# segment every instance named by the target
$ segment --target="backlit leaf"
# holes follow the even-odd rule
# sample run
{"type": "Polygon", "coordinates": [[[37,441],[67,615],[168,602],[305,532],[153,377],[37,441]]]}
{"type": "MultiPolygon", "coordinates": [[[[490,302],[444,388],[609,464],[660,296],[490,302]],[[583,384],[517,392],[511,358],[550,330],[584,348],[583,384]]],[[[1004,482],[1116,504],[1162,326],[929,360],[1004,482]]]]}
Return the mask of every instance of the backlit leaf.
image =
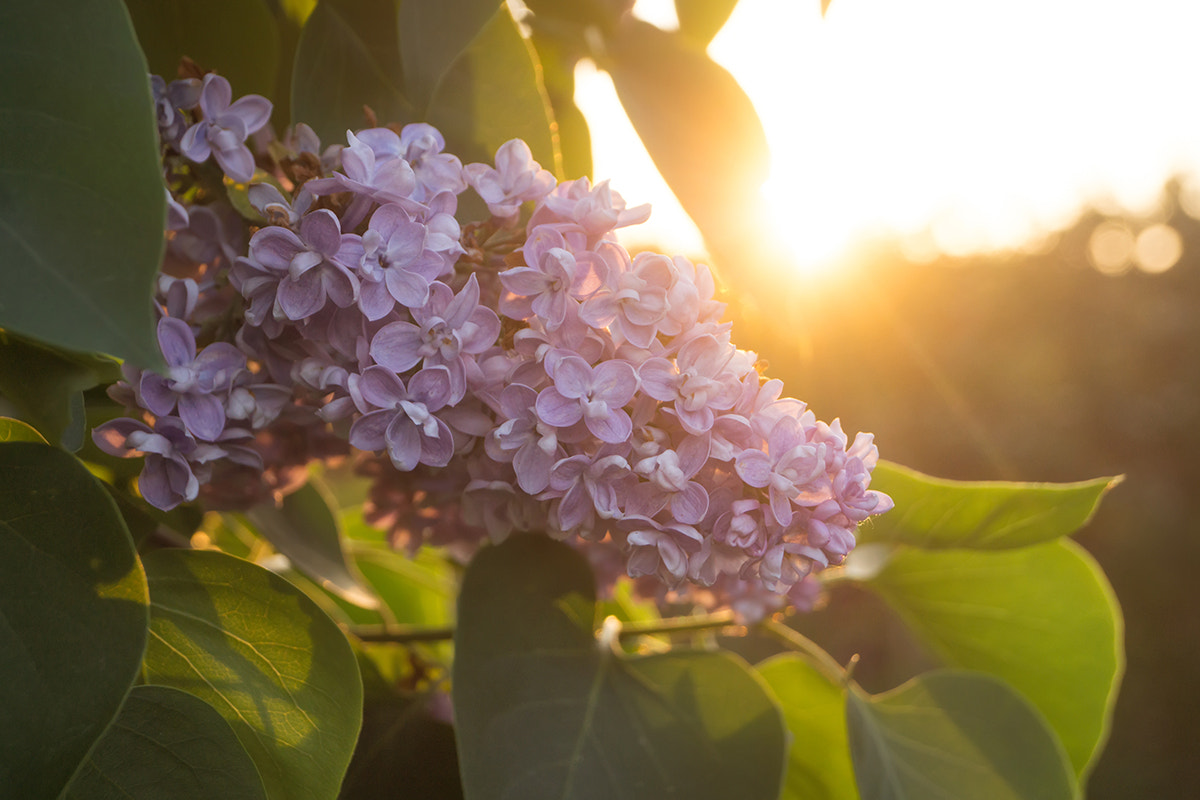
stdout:
{"type": "Polygon", "coordinates": [[[258,769],[269,799],[325,800],[335,798],[355,744],[361,720],[362,690],[356,659],[343,634],[315,604],[284,579],[251,563],[214,551],[159,550],[144,558],[151,596],[151,636],[145,657],[146,680],[190,692],[214,707],[231,726],[258,769]]]}
{"type": "Polygon", "coordinates": [[[406,88],[417,109],[425,109],[441,81],[450,67],[490,21],[503,3],[499,0],[438,0],[438,2],[401,2],[398,11],[399,42],[406,88]]]}
{"type": "Polygon", "coordinates": [[[984,672],[1001,677],[1034,703],[1057,733],[1078,775],[1084,777],[1105,741],[1124,663],[1123,632],[1119,606],[1101,569],[1085,551],[1069,539],[1024,548],[999,551],[929,551],[899,548],[867,584],[896,610],[918,637],[949,665],[984,672]]]}
{"type": "Polygon", "coordinates": [[[869,697],[853,690],[847,699],[847,722],[857,784],[862,800],[901,800],[907,798],[953,798],[957,800],[1073,800],[1076,795],[1075,777],[1057,739],[1030,703],[1002,681],[987,675],[965,672],[942,671],[925,674],[888,693],[869,697]]]}
{"type": "Polygon", "coordinates": [[[16,798],[56,798],[90,748],[117,713],[139,671],[146,642],[148,603],[146,581],[129,535],[111,498],[78,460],[62,450],[35,442],[0,443],[0,676],[0,707],[4,713],[0,732],[0,786],[5,796],[16,798]]]}
{"type": "Polygon", "coordinates": [[[955,481],[931,477],[902,466],[885,461],[879,463],[872,474],[871,487],[890,495],[896,504],[894,509],[860,528],[858,535],[860,542],[894,542],[928,548],[1000,549],[1027,546],[1072,534],[1088,522],[1102,497],[1120,479],[1102,478],[1075,483],[1031,483],[955,481]]]}
{"type": "Polygon", "coordinates": [[[5,417],[0,417],[0,443],[14,442],[19,441],[41,443],[45,444],[46,440],[32,427],[21,421],[5,417]]]}
{"type": "Polygon", "coordinates": [[[162,686],[134,686],[116,719],[88,757],[62,800],[99,800],[118,797],[127,800],[265,800],[266,795],[254,764],[229,724],[208,704],[188,693],[162,686]]]}

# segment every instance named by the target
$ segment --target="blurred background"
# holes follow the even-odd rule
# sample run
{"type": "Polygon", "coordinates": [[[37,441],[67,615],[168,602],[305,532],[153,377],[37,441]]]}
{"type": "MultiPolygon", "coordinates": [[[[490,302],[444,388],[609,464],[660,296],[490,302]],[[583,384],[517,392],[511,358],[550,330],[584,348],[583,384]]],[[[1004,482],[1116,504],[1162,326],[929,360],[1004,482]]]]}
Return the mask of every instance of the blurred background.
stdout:
{"type": "MultiPolygon", "coordinates": [[[[772,151],[760,215],[773,241],[746,247],[766,264],[717,258],[732,298],[755,269],[760,305],[734,303],[736,342],[763,355],[791,394],[805,400],[821,419],[839,415],[847,431],[872,430],[884,457],[938,476],[965,479],[1073,481],[1104,475],[1126,475],[1079,540],[1103,565],[1125,610],[1128,665],[1109,745],[1089,783],[1089,798],[1200,797],[1200,619],[1192,603],[1200,558],[1200,462],[1200,115],[1189,93],[1200,67],[1194,56],[1200,6],[1167,0],[1121,3],[1110,0],[834,0],[823,17],[818,0],[741,0],[707,52],[731,72],[754,102],[772,151]]],[[[627,234],[625,244],[704,256],[704,242],[658,175],[620,108],[609,77],[583,61],[576,70],[576,101],[589,121],[597,179],[609,178],[630,204],[653,203],[651,223],[627,234]]],[[[889,688],[926,663],[882,604],[849,588],[797,627],[819,636],[840,660],[862,653],[858,676],[871,691],[889,688]],[[853,616],[855,639],[838,638],[839,622],[853,616]]],[[[674,3],[640,1],[634,13],[666,30],[678,26],[674,3]]]]}

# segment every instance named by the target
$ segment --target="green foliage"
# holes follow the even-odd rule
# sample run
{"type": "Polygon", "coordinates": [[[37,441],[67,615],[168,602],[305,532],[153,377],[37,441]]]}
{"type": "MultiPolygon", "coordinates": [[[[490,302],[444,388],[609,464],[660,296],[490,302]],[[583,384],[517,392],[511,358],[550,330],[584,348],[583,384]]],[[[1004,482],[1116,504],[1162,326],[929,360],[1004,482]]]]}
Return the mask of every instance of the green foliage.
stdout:
{"type": "Polygon", "coordinates": [[[148,588],[128,533],[110,497],[77,459],[58,449],[30,442],[0,443],[0,639],[0,708],[4,708],[4,724],[0,726],[0,783],[7,796],[26,798],[56,797],[89,750],[116,715],[138,671],[146,642],[148,588]]]}
{"type": "Polygon", "coordinates": [[[677,649],[663,655],[627,658],[593,634],[594,584],[587,562],[572,549],[542,536],[526,535],[480,551],[468,569],[460,596],[453,682],[459,750],[466,798],[473,800],[504,797],[545,798],[609,797],[776,798],[779,792],[785,746],[781,714],[755,676],[732,655],[677,649]]]}
{"type": "Polygon", "coordinates": [[[679,24],[680,33],[701,47],[706,47],[726,23],[737,4],[737,0],[675,0],[675,7],[679,24]]]}
{"type": "Polygon", "coordinates": [[[275,91],[280,49],[279,35],[275,19],[264,0],[125,0],[151,73],[160,75],[169,82],[176,76],[181,57],[189,57],[202,69],[215,71],[228,79],[239,95],[256,94],[271,98],[275,91]]]}
{"type": "Polygon", "coordinates": [[[846,690],[802,657],[794,654],[785,654],[774,657],[759,665],[757,669],[780,703],[791,738],[782,800],[804,800],[808,798],[827,798],[831,800],[854,800],[858,797],[853,766],[850,756],[846,717],[846,690]]]}
{"type": "Polygon", "coordinates": [[[63,797],[67,800],[95,800],[118,797],[128,800],[267,800],[254,764],[229,725],[210,705],[187,693],[162,686],[133,686],[116,720],[88,756],[63,797]]]}
{"type": "Polygon", "coordinates": [[[1027,484],[1007,482],[965,482],[934,478],[896,464],[881,461],[873,472],[871,487],[890,495],[897,506],[894,511],[873,521],[858,532],[861,543],[882,542],[911,545],[923,548],[1003,549],[1028,546],[1072,534],[1090,520],[1102,496],[1120,479],[1102,478],[1070,484],[1027,484]]]}
{"type": "Polygon", "coordinates": [[[0,326],[65,348],[106,353],[151,367],[163,363],[155,343],[151,301],[152,281],[161,260],[166,203],[158,155],[155,118],[146,67],[120,0],[69,0],[50,4],[26,0],[9,0],[0,7],[0,113],[0,254],[0,326]]]}
{"type": "Polygon", "coordinates": [[[293,117],[310,124],[324,141],[341,141],[347,128],[364,127],[363,105],[370,106],[381,124],[425,121],[437,127],[446,138],[448,149],[467,161],[491,162],[497,147],[512,138],[523,138],[542,165],[555,170],[559,161],[549,105],[539,78],[536,52],[520,34],[506,6],[493,2],[393,4],[392,0],[324,0],[308,18],[297,49],[292,88],[293,117]]]}
{"type": "Polygon", "coordinates": [[[896,549],[877,574],[865,583],[892,605],[919,638],[950,666],[983,671],[1004,679],[1033,702],[1056,731],[1078,775],[1085,777],[1106,737],[1124,661],[1120,611],[1110,586],[1093,559],[1072,541],[1060,540],[1025,548],[1000,551],[926,551],[910,548],[896,549]]]}
{"type": "Polygon", "coordinates": [[[961,800],[1072,800],[1077,796],[1074,775],[1058,743],[1035,709],[1008,685],[988,675],[949,671],[928,673],[889,693],[871,697],[852,690],[847,700],[847,725],[861,800],[946,797],[961,800]]]}
{"type": "Polygon", "coordinates": [[[51,348],[0,330],[0,392],[13,406],[16,412],[48,441],[56,443],[71,451],[78,450],[83,443],[86,423],[83,391],[103,383],[111,383],[120,377],[116,363],[106,358],[51,348]]]}
{"type": "Polygon", "coordinates": [[[284,498],[279,506],[267,503],[255,507],[246,514],[257,532],[266,539],[301,571],[320,585],[345,600],[363,608],[374,609],[379,605],[379,601],[347,562],[343,549],[340,527],[327,497],[312,483],[308,483],[284,498]]]}
{"type": "Polygon", "coordinates": [[[151,637],[145,657],[146,680],[190,692],[214,707],[231,726],[257,767],[269,798],[335,798],[359,731],[362,708],[362,689],[356,660],[343,634],[311,601],[283,579],[248,562],[214,551],[163,550],[148,554],[144,560],[151,595],[151,637]]]}
{"type": "Polygon", "coordinates": [[[19,442],[32,442],[46,444],[46,440],[32,427],[21,421],[5,417],[0,417],[0,443],[19,442]]]}

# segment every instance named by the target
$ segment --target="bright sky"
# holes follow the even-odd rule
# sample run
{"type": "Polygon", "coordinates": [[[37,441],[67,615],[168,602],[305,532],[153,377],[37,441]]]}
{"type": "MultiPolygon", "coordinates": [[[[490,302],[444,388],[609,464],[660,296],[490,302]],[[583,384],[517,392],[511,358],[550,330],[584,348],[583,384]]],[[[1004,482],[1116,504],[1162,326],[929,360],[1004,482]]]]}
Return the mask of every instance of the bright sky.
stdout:
{"type": "MultiPolygon", "coordinates": [[[[822,21],[819,0],[742,0],[709,53],[734,74],[757,106],[772,149],[772,174],[764,190],[785,219],[803,218],[805,246],[796,254],[802,268],[815,268],[848,249],[857,238],[883,230],[912,236],[918,250],[922,231],[931,231],[938,246],[953,252],[1018,245],[1041,231],[1069,223],[1086,199],[1105,199],[1141,213],[1150,209],[1165,178],[1178,171],[1200,172],[1200,101],[1196,96],[1200,67],[1200,2],[1177,0],[835,0],[822,21]]],[[[578,75],[578,100],[592,124],[597,178],[608,177],[629,203],[651,202],[656,206],[644,240],[695,251],[700,241],[629,130],[607,77],[584,66],[578,75]]],[[[674,26],[671,0],[639,0],[636,13],[663,27],[674,26]]]]}

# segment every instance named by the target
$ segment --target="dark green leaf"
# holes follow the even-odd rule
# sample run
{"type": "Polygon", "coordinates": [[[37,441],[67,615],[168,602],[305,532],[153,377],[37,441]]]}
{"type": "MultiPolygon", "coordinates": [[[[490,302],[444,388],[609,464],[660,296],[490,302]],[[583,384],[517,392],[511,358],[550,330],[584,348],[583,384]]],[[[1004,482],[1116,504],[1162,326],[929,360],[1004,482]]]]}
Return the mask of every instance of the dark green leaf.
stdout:
{"type": "Polygon", "coordinates": [[[779,711],[755,674],[731,654],[678,650],[662,655],[626,658],[593,636],[594,584],[586,559],[569,547],[539,535],[523,535],[480,551],[467,569],[460,597],[453,680],[456,729],[466,797],[472,800],[491,798],[654,798],[775,800],[781,787],[785,733],[779,711]]]}
{"type": "Polygon", "coordinates": [[[490,21],[502,4],[501,0],[438,0],[438,2],[401,2],[398,11],[398,26],[399,44],[408,95],[418,110],[426,109],[440,82],[450,67],[490,21]]]}
{"type": "Polygon", "coordinates": [[[210,705],[192,695],[165,686],[134,686],[117,718],[89,755],[62,800],[263,800],[267,797],[254,764],[229,725],[210,705]]]}
{"type": "Polygon", "coordinates": [[[4,443],[21,441],[47,444],[46,440],[32,427],[21,421],[5,417],[0,417],[0,443],[4,443]]]}
{"type": "Polygon", "coordinates": [[[856,800],[857,794],[849,747],[846,719],[846,691],[796,654],[785,654],[770,659],[756,667],[779,701],[788,728],[792,735],[782,800],[805,800],[810,797],[825,800],[856,800]]]}
{"type": "Polygon", "coordinates": [[[280,506],[260,504],[246,514],[257,531],[302,572],[306,574],[316,583],[351,603],[370,610],[379,606],[379,600],[363,583],[348,564],[342,546],[342,536],[337,520],[324,494],[313,484],[309,483],[284,498],[280,506]]]}
{"type": "Polygon", "coordinates": [[[75,451],[82,445],[86,421],[83,406],[82,392],[99,384],[117,380],[120,376],[116,362],[96,356],[57,350],[0,330],[0,393],[11,402],[16,412],[35,427],[48,441],[60,444],[66,449],[75,451]]]}
{"type": "Polygon", "coordinates": [[[151,636],[144,663],[147,680],[187,691],[213,706],[231,726],[257,766],[269,798],[319,800],[335,797],[358,735],[362,709],[362,688],[355,657],[343,634],[307,597],[279,576],[245,561],[214,551],[159,550],[144,558],[151,592],[151,636]]]}
{"type": "Polygon", "coordinates": [[[561,157],[552,127],[553,117],[540,79],[536,55],[531,44],[521,35],[507,7],[502,5],[470,44],[453,63],[438,85],[429,103],[425,121],[438,128],[446,138],[448,150],[461,158],[464,163],[475,161],[491,163],[499,146],[513,138],[523,139],[529,146],[535,159],[546,169],[561,175],[561,157]]]}
{"type": "Polygon", "coordinates": [[[927,548],[1001,549],[1028,546],[1072,534],[1089,521],[1104,493],[1120,480],[1111,478],[1063,484],[953,481],[931,477],[893,463],[879,462],[873,473],[870,487],[888,494],[895,502],[896,508],[861,527],[858,533],[861,542],[892,542],[927,548]]]}
{"type": "Polygon", "coordinates": [[[404,84],[397,37],[395,0],[323,0],[308,18],[296,50],[291,92],[292,121],[308,123],[326,144],[345,142],[346,130],[366,127],[363,106],[370,106],[381,124],[414,121],[414,111],[403,90],[404,84]]]}
{"type": "Polygon", "coordinates": [[[0,707],[4,713],[0,732],[0,786],[8,798],[52,798],[58,795],[91,747],[117,713],[141,665],[147,634],[147,586],[127,530],[107,493],[78,460],[57,448],[26,442],[0,443],[0,676],[0,707]]]}
{"type": "Polygon", "coordinates": [[[276,73],[279,61],[279,37],[275,19],[264,0],[125,0],[151,72],[162,76],[168,83],[176,77],[181,57],[187,56],[205,70],[214,70],[229,80],[235,98],[248,94],[258,94],[272,99],[276,86],[276,73]]]}
{"type": "Polygon", "coordinates": [[[990,673],[1006,680],[1037,706],[1060,738],[1079,776],[1084,777],[1106,738],[1124,662],[1122,621],[1118,604],[1101,569],[1074,541],[1061,540],[1011,551],[928,551],[900,548],[867,585],[881,594],[925,643],[949,665],[990,673]]]}
{"type": "Polygon", "coordinates": [[[726,22],[737,4],[737,0],[675,0],[675,7],[679,24],[680,33],[701,47],[707,47],[726,22]]]}
{"type": "Polygon", "coordinates": [[[886,694],[870,697],[851,691],[847,703],[847,722],[858,787],[862,800],[901,800],[905,798],[953,798],[957,800],[1073,800],[1076,796],[1075,778],[1061,746],[1036,710],[1004,681],[978,673],[944,671],[925,674],[886,694]]]}
{"type": "Polygon", "coordinates": [[[728,229],[736,210],[752,204],[767,173],[769,155],[764,132],[752,104],[734,78],[682,35],[661,30],[645,22],[630,20],[609,43],[608,59],[603,65],[611,73],[618,96],[637,132],[663,177],[707,239],[714,231],[728,229]]]}
{"type": "Polygon", "coordinates": [[[152,287],[164,244],[166,199],[159,159],[156,123],[146,66],[121,0],[65,0],[49,3],[32,0],[5,0],[0,10],[0,190],[0,326],[73,350],[107,353],[148,367],[162,364],[154,334],[152,287]]]}

